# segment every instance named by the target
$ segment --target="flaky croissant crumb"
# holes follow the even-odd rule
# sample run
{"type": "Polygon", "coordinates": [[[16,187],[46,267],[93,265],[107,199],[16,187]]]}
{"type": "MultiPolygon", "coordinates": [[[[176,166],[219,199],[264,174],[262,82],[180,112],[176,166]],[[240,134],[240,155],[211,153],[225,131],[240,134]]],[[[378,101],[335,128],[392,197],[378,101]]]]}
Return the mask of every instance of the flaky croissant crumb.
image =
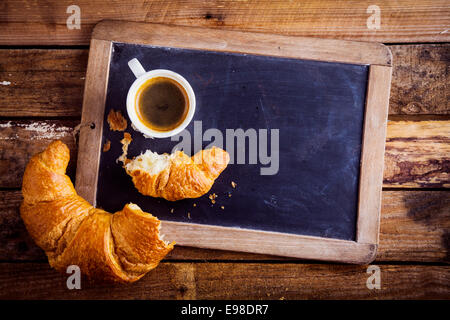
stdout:
{"type": "Polygon", "coordinates": [[[103,152],[108,152],[110,149],[111,145],[111,141],[109,140],[107,140],[104,145],[103,148],[103,152]]]}
{"type": "Polygon", "coordinates": [[[127,122],[125,118],[123,116],[120,110],[118,111],[111,109],[108,115],[107,120],[108,123],[111,131],[124,131],[127,127],[127,122]]]}

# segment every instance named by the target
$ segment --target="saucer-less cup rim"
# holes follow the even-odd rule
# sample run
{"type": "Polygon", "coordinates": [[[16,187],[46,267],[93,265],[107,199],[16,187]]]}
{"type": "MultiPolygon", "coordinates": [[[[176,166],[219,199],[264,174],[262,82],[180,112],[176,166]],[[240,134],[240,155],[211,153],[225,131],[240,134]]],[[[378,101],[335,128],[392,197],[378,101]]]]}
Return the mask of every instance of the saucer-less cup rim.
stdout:
{"type": "Polygon", "coordinates": [[[178,73],[164,69],[156,69],[144,73],[137,78],[133,83],[128,92],[127,99],[127,112],[130,119],[135,128],[147,136],[158,138],[167,138],[176,135],[186,128],[192,120],[195,110],[195,105],[196,105],[194,92],[188,81],[178,73]],[[142,123],[138,117],[135,104],[137,102],[136,97],[138,89],[148,80],[157,77],[163,77],[171,79],[180,84],[186,91],[188,98],[188,112],[182,123],[177,127],[169,131],[156,131],[149,128],[142,123]]]}

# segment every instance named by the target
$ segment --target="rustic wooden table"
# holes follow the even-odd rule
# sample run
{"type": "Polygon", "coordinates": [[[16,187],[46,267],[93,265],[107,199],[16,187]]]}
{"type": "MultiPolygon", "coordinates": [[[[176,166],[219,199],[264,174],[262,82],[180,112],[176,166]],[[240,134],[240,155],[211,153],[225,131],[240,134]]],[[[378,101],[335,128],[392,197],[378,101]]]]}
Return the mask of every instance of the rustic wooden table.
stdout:
{"type": "MultiPolygon", "coordinates": [[[[9,299],[167,299],[295,299],[316,298],[335,299],[450,298],[450,145],[449,67],[450,57],[450,5],[448,1],[378,0],[381,28],[375,29],[377,9],[371,1],[332,1],[328,0],[288,1],[269,0],[229,1],[108,1],[104,0],[50,1],[3,0],[0,4],[0,277],[0,298],[9,299]],[[368,277],[367,266],[323,263],[261,255],[177,247],[160,266],[135,284],[123,286],[93,285],[82,283],[82,290],[67,290],[65,276],[57,273],[48,266],[44,253],[30,239],[19,216],[21,178],[24,168],[31,155],[43,149],[51,140],[60,139],[69,145],[75,158],[77,148],[72,131],[80,121],[81,108],[90,34],[94,24],[103,19],[116,19],[297,35],[382,42],[388,45],[393,53],[394,65],[385,158],[384,185],[381,218],[380,244],[375,264],[381,271],[381,289],[369,290],[366,285],[368,277]],[[80,8],[81,22],[80,29],[68,29],[66,22],[73,12],[68,7],[74,3],[80,8]]],[[[72,158],[69,172],[73,178],[76,167],[72,158]]]]}

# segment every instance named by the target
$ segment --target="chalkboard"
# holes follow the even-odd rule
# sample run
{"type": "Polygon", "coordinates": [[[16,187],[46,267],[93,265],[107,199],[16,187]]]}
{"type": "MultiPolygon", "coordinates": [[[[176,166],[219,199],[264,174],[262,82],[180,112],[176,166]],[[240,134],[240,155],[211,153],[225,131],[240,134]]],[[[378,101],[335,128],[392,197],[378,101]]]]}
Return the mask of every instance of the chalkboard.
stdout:
{"type": "MultiPolygon", "coordinates": [[[[109,211],[119,211],[127,201],[136,203],[145,211],[154,212],[160,219],[185,222],[274,231],[351,240],[355,240],[359,173],[368,66],[262,56],[114,43],[112,48],[103,133],[103,142],[111,141],[111,150],[101,154],[97,198],[97,205],[109,211]],[[116,160],[122,153],[120,141],[124,133],[110,130],[106,118],[111,109],[120,110],[130,124],[126,109],[126,99],[129,88],[135,79],[127,63],[136,57],[146,70],[167,69],[177,72],[187,79],[195,92],[197,105],[193,120],[187,129],[194,138],[194,121],[201,121],[202,131],[215,127],[225,134],[226,129],[266,129],[270,143],[271,129],[279,129],[279,171],[273,175],[261,175],[261,164],[249,164],[249,140],[246,141],[246,164],[237,164],[237,140],[233,150],[225,146],[235,159],[216,181],[211,191],[219,196],[213,205],[207,194],[200,198],[173,202],[141,195],[134,187],[130,178],[116,160]],[[237,182],[237,189],[232,188],[231,181],[237,182]]],[[[161,153],[169,153],[178,142],[170,138],[149,139],[129,126],[127,131],[132,135],[133,141],[129,149],[129,156],[134,157],[148,149],[161,153]]],[[[192,138],[191,150],[197,152],[192,138]]],[[[211,141],[205,141],[201,148],[206,147],[211,141]]]]}
{"type": "MultiPolygon", "coordinates": [[[[101,32],[97,32],[102,47],[107,72],[103,75],[105,90],[99,131],[99,147],[110,141],[110,151],[97,153],[98,159],[94,201],[96,206],[111,212],[119,211],[126,203],[132,202],[166,222],[174,222],[172,234],[186,233],[183,228],[214,227],[224,232],[228,230],[255,232],[261,237],[272,235],[291,235],[300,239],[324,239],[326,243],[358,244],[361,234],[361,199],[365,197],[364,185],[370,186],[360,171],[365,170],[363,151],[370,152],[364,146],[367,133],[368,104],[373,94],[371,87],[374,67],[370,61],[346,61],[345,57],[332,61],[322,60],[320,53],[316,59],[277,54],[273,55],[261,54],[255,49],[247,51],[212,50],[208,48],[184,47],[181,38],[178,45],[173,40],[154,40],[130,42],[126,35],[110,39],[107,47],[101,32]],[[170,153],[180,141],[169,138],[157,139],[146,138],[132,127],[126,111],[126,95],[135,78],[128,66],[128,61],[136,57],[146,70],[169,69],[182,75],[191,85],[195,93],[197,104],[193,120],[186,129],[191,139],[185,152],[190,155],[212,144],[208,139],[193,141],[213,127],[223,134],[223,142],[215,138],[212,143],[227,150],[232,155],[232,162],[218,178],[209,193],[199,198],[173,202],[141,195],[137,190],[117,159],[122,153],[123,132],[111,131],[106,120],[111,109],[120,110],[128,122],[127,132],[131,134],[133,141],[129,148],[128,157],[134,157],[148,149],[161,153],[170,153]],[[263,141],[267,136],[267,148],[271,163],[264,162],[259,145],[256,160],[251,161],[249,151],[250,140],[263,141]],[[229,143],[228,131],[240,129],[248,133],[244,149],[238,149],[236,139],[229,143]],[[238,152],[245,156],[238,164],[238,152]],[[215,201],[211,201],[210,194],[216,195],[215,201]]],[[[252,250],[250,243],[242,250],[305,257],[310,257],[305,253],[286,254],[278,250],[252,250]]],[[[329,260],[360,260],[363,258],[340,258],[336,252],[329,256],[329,260]]],[[[199,234],[198,247],[209,247],[201,238],[205,231],[199,234]]],[[[169,34],[176,34],[175,30],[164,29],[160,37],[169,34]]],[[[381,116],[381,129],[386,120],[384,112],[381,116]]],[[[85,97],[83,115],[87,114],[85,97]]],[[[197,241],[189,241],[187,245],[196,245],[197,241]]],[[[328,259],[325,253],[317,258],[328,259]]],[[[147,32],[155,34],[155,27],[147,32]]],[[[373,245],[368,254],[373,256],[373,245]]],[[[210,247],[229,248],[222,245],[210,247]]]]}

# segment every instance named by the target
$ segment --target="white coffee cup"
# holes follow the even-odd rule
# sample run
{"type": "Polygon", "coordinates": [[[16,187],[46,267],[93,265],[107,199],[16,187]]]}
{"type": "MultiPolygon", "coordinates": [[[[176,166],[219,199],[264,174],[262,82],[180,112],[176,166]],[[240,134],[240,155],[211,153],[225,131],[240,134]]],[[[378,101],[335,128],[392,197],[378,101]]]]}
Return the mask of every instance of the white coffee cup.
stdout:
{"type": "Polygon", "coordinates": [[[187,80],[179,74],[169,70],[163,69],[157,69],[146,72],[138,60],[134,58],[127,63],[137,79],[133,83],[128,91],[127,100],[127,112],[130,119],[135,128],[147,136],[158,138],[165,138],[176,135],[186,128],[191,121],[195,112],[196,102],[194,92],[187,80]],[[139,118],[137,114],[137,96],[139,88],[148,80],[157,77],[162,77],[171,79],[181,86],[185,91],[187,95],[188,112],[182,123],[175,128],[169,131],[157,131],[150,128],[143,123],[139,118]]]}

